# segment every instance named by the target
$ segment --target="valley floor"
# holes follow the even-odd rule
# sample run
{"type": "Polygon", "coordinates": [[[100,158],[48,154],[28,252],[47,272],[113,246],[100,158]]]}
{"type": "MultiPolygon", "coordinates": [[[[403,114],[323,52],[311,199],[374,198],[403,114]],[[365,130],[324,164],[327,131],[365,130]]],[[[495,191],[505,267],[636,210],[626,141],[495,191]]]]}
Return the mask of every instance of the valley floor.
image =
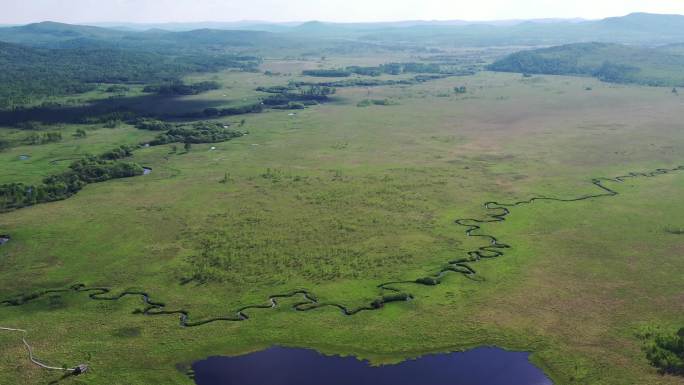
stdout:
{"type": "MultiPolygon", "coordinates": [[[[447,263],[486,243],[486,239],[467,237],[455,218],[485,218],[484,201],[513,202],[540,195],[569,198],[597,192],[590,179],[684,165],[684,100],[667,89],[605,84],[589,78],[514,75],[485,72],[473,76],[453,77],[415,85],[339,89],[332,102],[298,111],[276,111],[222,119],[236,127],[244,117],[246,136],[218,144],[194,145],[189,153],[173,153],[168,145],[137,150],[133,160],[151,168],[153,174],[90,185],[70,199],[0,214],[0,234],[11,234],[11,241],[0,247],[0,299],[80,283],[111,288],[113,293],[142,289],[172,309],[184,309],[199,319],[229,315],[245,304],[266,303],[269,295],[303,289],[315,292],[319,301],[363,307],[382,294],[376,286],[382,282],[410,280],[438,272],[447,263]],[[387,99],[392,105],[356,106],[365,99],[387,99]],[[467,94],[454,94],[454,87],[466,86],[467,94]]],[[[474,281],[458,274],[447,275],[439,286],[397,285],[416,299],[348,317],[331,307],[300,313],[289,308],[297,301],[283,298],[278,309],[252,310],[248,322],[217,322],[194,328],[180,328],[178,315],[144,316],[133,311],[145,307],[137,296],[114,301],[92,301],[84,293],[56,293],[20,306],[0,306],[0,326],[27,329],[37,356],[58,366],[87,362],[92,370],[85,376],[65,379],[62,384],[191,384],[186,372],[191,362],[212,355],[235,355],[277,345],[314,348],[325,353],[354,355],[381,365],[432,352],[444,352],[486,345],[533,352],[532,359],[559,385],[681,384],[683,379],[659,375],[644,356],[642,335],[654,330],[673,332],[684,325],[684,236],[667,230],[684,228],[684,171],[608,184],[621,195],[578,202],[539,202],[514,209],[505,222],[484,225],[483,231],[510,245],[504,256],[471,264],[480,279],[474,281]]],[[[63,166],[53,160],[107,149],[105,144],[139,143],[152,135],[123,124],[114,129],[98,128],[82,142],[70,138],[60,143],[14,148],[0,154],[1,180],[33,182],[63,166]]],[[[30,364],[19,336],[0,333],[0,383],[42,383],[59,378],[30,364]]],[[[253,85],[276,83],[271,76],[227,72],[209,76],[241,92],[246,76],[253,85]]],[[[271,68],[304,68],[311,63],[270,62],[271,68]]],[[[2,135],[20,135],[3,127],[2,135]]]]}

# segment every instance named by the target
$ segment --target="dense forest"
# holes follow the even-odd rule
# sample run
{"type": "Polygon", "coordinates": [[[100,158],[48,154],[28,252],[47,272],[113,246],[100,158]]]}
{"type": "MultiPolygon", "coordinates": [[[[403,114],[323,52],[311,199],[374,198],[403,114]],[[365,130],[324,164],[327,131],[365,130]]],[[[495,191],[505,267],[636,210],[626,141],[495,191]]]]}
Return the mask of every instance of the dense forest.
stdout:
{"type": "Polygon", "coordinates": [[[490,71],[517,72],[527,74],[572,75],[593,76],[603,81],[618,83],[631,83],[654,86],[679,86],[684,85],[684,74],[681,70],[684,66],[684,56],[667,46],[655,48],[649,48],[602,43],[581,43],[534,50],[517,52],[495,62],[487,67],[490,71]]]}
{"type": "Polygon", "coordinates": [[[250,71],[255,69],[259,62],[258,58],[222,53],[218,54],[200,53],[173,55],[114,48],[93,48],[39,49],[0,42],[0,83],[4,85],[0,90],[0,109],[5,109],[20,105],[28,104],[47,96],[56,96],[80,93],[92,90],[99,83],[124,83],[161,84],[151,91],[183,94],[200,92],[212,88],[213,84],[204,84],[184,87],[178,82],[180,77],[190,73],[215,71],[227,68],[233,68],[250,71]]]}

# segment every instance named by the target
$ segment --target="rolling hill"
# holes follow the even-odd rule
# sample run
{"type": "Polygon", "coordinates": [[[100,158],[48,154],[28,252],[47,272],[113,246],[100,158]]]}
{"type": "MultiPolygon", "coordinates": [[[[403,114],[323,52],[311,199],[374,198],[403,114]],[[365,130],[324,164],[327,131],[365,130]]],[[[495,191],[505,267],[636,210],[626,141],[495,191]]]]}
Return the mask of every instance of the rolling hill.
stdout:
{"type": "Polygon", "coordinates": [[[638,13],[629,15],[598,20],[555,19],[543,20],[516,20],[500,22],[434,21],[412,21],[373,23],[334,23],[315,21],[300,23],[275,23],[255,22],[140,25],[126,25],[117,27],[113,24],[108,28],[47,22],[15,27],[0,27],[0,41],[36,46],[53,47],[84,45],[90,46],[107,44],[125,47],[172,49],[174,44],[189,42],[200,47],[215,45],[238,48],[242,47],[265,48],[299,47],[303,44],[312,44],[312,39],[337,40],[351,40],[384,44],[411,44],[449,46],[491,46],[524,45],[528,46],[555,45],[595,41],[627,44],[654,45],[684,43],[684,16],[638,13]]]}
{"type": "Polygon", "coordinates": [[[260,31],[209,29],[201,29],[177,32],[158,29],[151,29],[143,31],[110,29],[106,28],[50,22],[42,22],[18,27],[0,28],[0,41],[11,43],[44,48],[73,48],[84,47],[91,48],[95,47],[104,48],[140,49],[148,51],[162,50],[166,53],[174,53],[180,51],[199,51],[218,46],[225,49],[251,47],[255,49],[288,46],[294,45],[290,38],[269,32],[260,31]]]}
{"type": "Polygon", "coordinates": [[[533,74],[572,75],[594,76],[604,81],[619,83],[631,83],[655,86],[684,86],[684,52],[678,52],[676,46],[669,46],[652,48],[603,43],[579,43],[540,49],[517,52],[497,61],[489,66],[488,70],[503,72],[515,72],[533,74]]]}

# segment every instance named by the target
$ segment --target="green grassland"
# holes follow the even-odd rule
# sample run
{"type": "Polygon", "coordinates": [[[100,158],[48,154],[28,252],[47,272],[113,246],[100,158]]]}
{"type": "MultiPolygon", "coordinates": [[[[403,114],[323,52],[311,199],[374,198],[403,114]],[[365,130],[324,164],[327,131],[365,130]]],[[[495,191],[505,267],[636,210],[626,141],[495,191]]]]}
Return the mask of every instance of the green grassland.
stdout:
{"type": "MultiPolygon", "coordinates": [[[[590,179],[683,164],[682,100],[668,89],[608,84],[589,78],[482,73],[473,76],[448,78],[414,85],[339,89],[331,102],[296,112],[276,111],[222,119],[231,125],[245,119],[246,136],[220,144],[194,145],[190,152],[171,153],[170,145],[138,149],[132,160],[152,168],[152,175],[93,184],[68,200],[35,206],[0,215],[0,233],[12,234],[12,241],[0,247],[0,292],[6,297],[79,283],[112,288],[114,293],[130,289],[144,290],[171,309],[186,309],[194,320],[231,315],[244,304],[266,304],[269,295],[307,288],[322,301],[362,307],[382,294],[376,286],[383,282],[413,279],[438,272],[447,262],[483,245],[484,240],[466,236],[454,219],[485,216],[484,201],[514,202],[536,195],[574,197],[597,192],[590,179]],[[356,104],[367,99],[391,99],[397,103],[359,108],[356,104]],[[467,94],[453,93],[465,85],[467,94]]],[[[516,208],[506,222],[487,225],[485,229],[513,247],[503,257],[472,264],[481,280],[470,280],[454,273],[437,286],[403,285],[416,299],[348,317],[331,308],[300,312],[290,309],[296,299],[282,300],[278,309],[251,310],[248,322],[217,322],[194,328],[180,328],[177,316],[145,316],[133,313],[144,306],[137,296],[114,301],[92,301],[83,293],[54,294],[18,307],[0,307],[0,325],[25,328],[39,357],[56,365],[86,362],[92,367],[88,375],[62,380],[74,384],[191,384],[186,372],[191,361],[211,355],[246,353],[274,344],[315,348],[329,354],[351,354],[378,364],[394,362],[426,353],[459,350],[486,344],[531,351],[533,360],[558,384],[678,384],[681,379],[659,375],[644,357],[638,335],[649,327],[672,331],[683,325],[682,237],[664,229],[684,226],[681,199],[684,173],[672,174],[611,184],[621,195],[573,203],[543,202],[516,208]]],[[[83,139],[69,138],[59,143],[12,148],[0,154],[2,182],[40,180],[52,160],[148,139],[154,134],[123,125],[115,129],[96,128],[83,139]],[[16,160],[23,152],[33,157],[27,161],[16,160]]],[[[257,97],[254,87],[286,84],[304,69],[322,64],[298,61],[265,62],[273,71],[291,74],[275,76],[230,71],[187,78],[193,81],[213,79],[223,84],[223,89],[189,97],[229,105],[257,97]]],[[[30,364],[19,337],[5,332],[0,335],[0,383],[43,383],[59,378],[30,364]]],[[[362,61],[343,58],[322,65],[333,68],[362,61]]],[[[22,135],[8,128],[1,135],[22,135]]],[[[81,126],[65,125],[65,134],[81,126]]]]}
{"type": "MultiPolygon", "coordinates": [[[[4,171],[0,176],[0,184],[20,181],[26,183],[38,183],[46,176],[58,173],[66,169],[72,161],[78,159],[87,154],[99,154],[112,149],[118,144],[124,144],[133,146],[151,139],[155,133],[140,130],[128,125],[122,124],[114,128],[104,128],[100,125],[65,125],[55,128],[62,133],[62,140],[58,142],[33,145],[28,145],[23,142],[24,138],[33,133],[28,131],[9,128],[0,128],[0,134],[7,138],[13,138],[20,144],[0,152],[0,162],[7,165],[4,171]],[[74,135],[79,127],[86,132],[86,137],[81,138],[74,135]],[[22,160],[21,155],[30,157],[22,160]]],[[[52,128],[47,131],[56,129],[52,128]]]]}

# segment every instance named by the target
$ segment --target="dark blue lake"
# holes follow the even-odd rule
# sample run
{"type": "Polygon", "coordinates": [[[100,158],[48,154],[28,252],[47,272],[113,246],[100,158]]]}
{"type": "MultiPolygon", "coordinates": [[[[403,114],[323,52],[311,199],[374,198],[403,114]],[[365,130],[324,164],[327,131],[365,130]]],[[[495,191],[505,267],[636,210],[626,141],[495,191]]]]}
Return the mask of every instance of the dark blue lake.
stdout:
{"type": "Polygon", "coordinates": [[[196,384],[201,385],[460,385],[552,385],[551,381],[536,367],[529,362],[527,352],[511,352],[496,348],[484,347],[464,352],[427,355],[415,360],[410,360],[394,365],[374,367],[353,357],[326,356],[312,350],[274,347],[266,350],[238,357],[211,357],[193,364],[196,384]]]}

